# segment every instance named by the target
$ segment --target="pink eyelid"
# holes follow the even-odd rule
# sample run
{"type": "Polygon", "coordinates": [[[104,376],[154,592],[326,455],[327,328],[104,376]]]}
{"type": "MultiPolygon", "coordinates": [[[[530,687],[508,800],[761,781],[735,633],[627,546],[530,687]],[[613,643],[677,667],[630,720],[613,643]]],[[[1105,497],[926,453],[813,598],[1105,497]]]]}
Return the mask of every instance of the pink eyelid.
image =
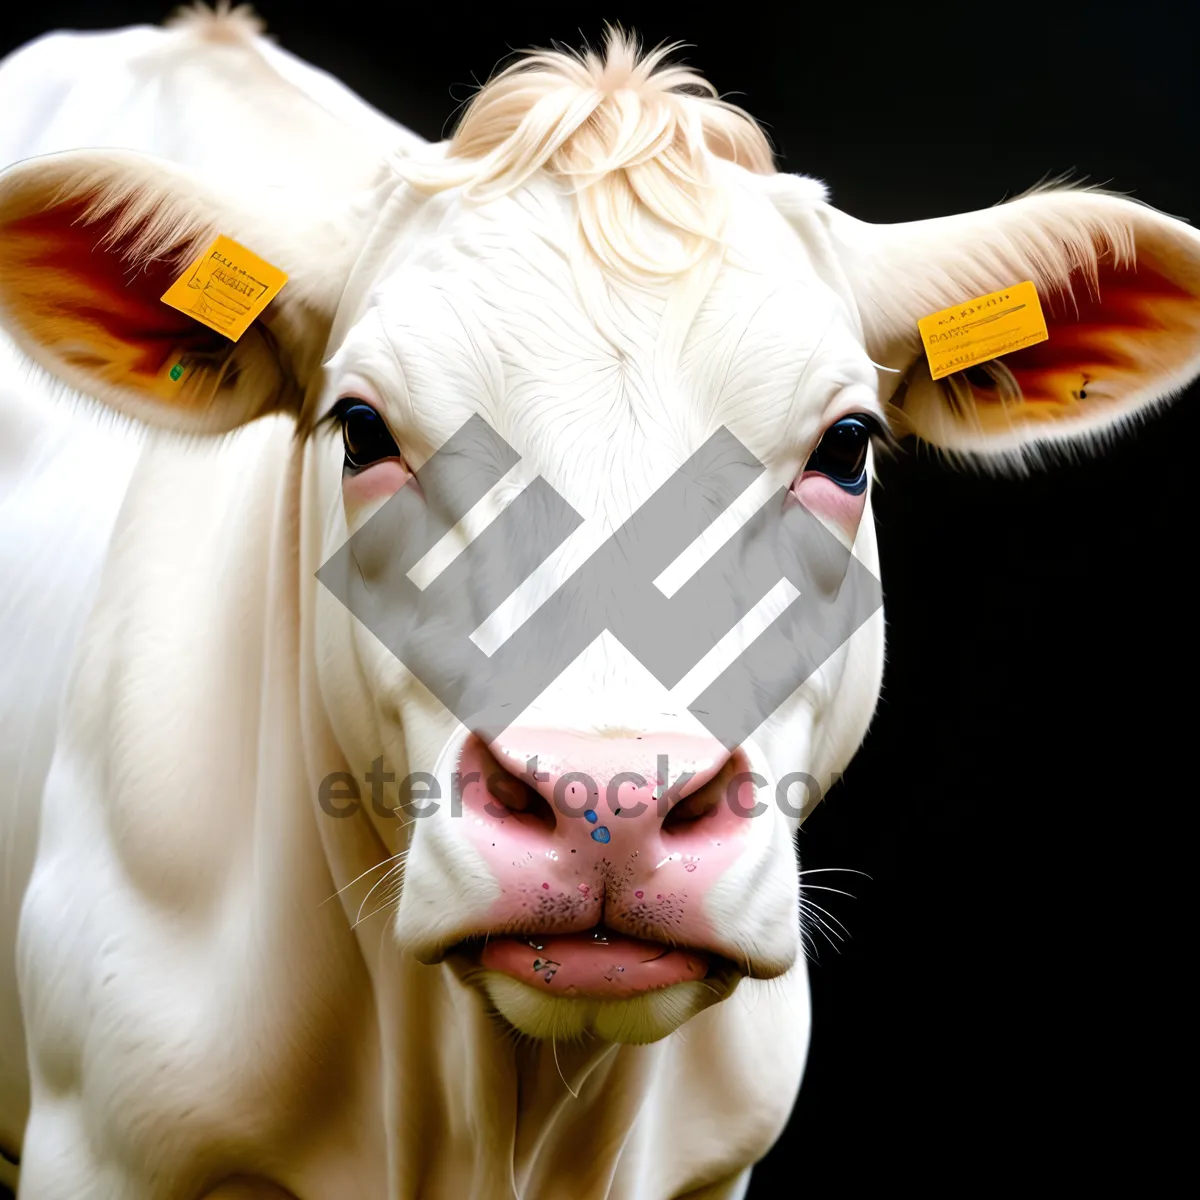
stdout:
{"type": "Polygon", "coordinates": [[[344,497],[355,504],[390,498],[414,477],[401,459],[389,458],[370,465],[351,475],[344,475],[342,484],[344,497]]]}

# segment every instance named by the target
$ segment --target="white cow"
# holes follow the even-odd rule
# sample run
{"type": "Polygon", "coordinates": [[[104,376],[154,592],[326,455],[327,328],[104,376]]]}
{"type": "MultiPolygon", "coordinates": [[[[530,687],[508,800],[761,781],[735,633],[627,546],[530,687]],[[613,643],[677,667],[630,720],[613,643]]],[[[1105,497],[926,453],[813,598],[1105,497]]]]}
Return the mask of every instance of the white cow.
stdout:
{"type": "Polygon", "coordinates": [[[690,73],[637,55],[615,34],[601,57],[531,57],[482,89],[451,142],[429,147],[258,36],[246,17],[199,14],[172,28],[41,39],[1,66],[0,311],[8,335],[0,377],[0,781],[0,1149],[20,1165],[22,1200],[278,1197],[734,1197],[785,1124],[800,1082],[810,1028],[793,839],[801,813],[771,802],[756,820],[736,820],[719,792],[743,768],[765,798],[789,771],[827,780],[859,747],[880,690],[884,622],[877,612],[732,755],[687,712],[691,697],[790,597],[776,595],[670,691],[604,633],[490,746],[452,716],[315,578],[315,571],[476,413],[524,457],[439,550],[447,563],[536,475],[544,476],[584,520],[499,617],[501,639],[722,425],[767,466],[750,508],[784,489],[877,568],[868,484],[875,427],[1004,464],[1045,443],[1092,441],[1184,386],[1200,369],[1200,236],[1150,208],[1092,191],[1046,190],[977,214],[876,227],[839,214],[818,182],[775,173],[761,132],[690,73]],[[1030,279],[1038,286],[1050,339],[935,384],[916,330],[921,316],[1030,279]],[[168,283],[219,232],[290,274],[284,289],[236,344],[159,301],[168,283]],[[642,791],[681,801],[597,826],[550,809],[574,771],[628,803],[642,791]],[[462,811],[416,821],[389,777],[427,771],[446,795],[463,769],[462,811]],[[511,777],[498,806],[468,773],[511,777]]]}

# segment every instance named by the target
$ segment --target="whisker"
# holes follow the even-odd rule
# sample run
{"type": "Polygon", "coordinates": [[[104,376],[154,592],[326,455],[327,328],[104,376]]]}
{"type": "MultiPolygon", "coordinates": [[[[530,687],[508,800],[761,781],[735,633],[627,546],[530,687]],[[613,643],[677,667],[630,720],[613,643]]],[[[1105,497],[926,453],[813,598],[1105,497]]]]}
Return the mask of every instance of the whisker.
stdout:
{"type": "MultiPolygon", "coordinates": [[[[363,908],[377,889],[386,882],[395,873],[402,870],[404,866],[404,862],[399,862],[375,883],[363,899],[359,906],[355,922],[353,927],[356,927],[361,921],[361,916],[363,908]]],[[[391,903],[390,899],[387,903],[391,903]]]]}
{"type": "Polygon", "coordinates": [[[578,1092],[574,1091],[567,1082],[559,1064],[557,1053],[557,1039],[556,1034],[552,1032],[551,1036],[553,1057],[557,1072],[566,1089],[575,1100],[579,1098],[578,1092]]]}
{"type": "Polygon", "coordinates": [[[830,934],[840,942],[844,942],[845,938],[817,914],[805,909],[805,915],[817,926],[826,932],[827,938],[830,934]]]}
{"type": "Polygon", "coordinates": [[[391,899],[380,905],[365,916],[355,922],[351,927],[352,930],[357,928],[361,924],[368,920],[373,916],[393,906],[393,901],[391,899]]]}
{"type": "Polygon", "coordinates": [[[822,915],[825,911],[801,900],[801,910],[802,920],[806,919],[812,923],[814,928],[818,927],[837,938],[839,942],[844,942],[846,938],[850,936],[849,930],[830,914],[824,913],[832,921],[840,927],[843,933],[839,933],[822,915]]]}
{"type": "Polygon", "coordinates": [[[407,855],[408,851],[404,850],[377,863],[363,872],[323,901],[319,907],[336,898],[366,876],[382,867],[407,855]]]}
{"type": "Polygon", "coordinates": [[[812,926],[814,930],[824,936],[834,950],[840,953],[840,948],[830,936],[829,933],[823,926],[819,921],[812,926]]]}
{"type": "Polygon", "coordinates": [[[856,869],[846,868],[813,868],[800,870],[798,874],[802,876],[819,873],[848,873],[860,875],[868,879],[873,879],[868,873],[856,869]]]}
{"type": "Polygon", "coordinates": [[[826,909],[812,901],[802,898],[800,903],[809,910],[821,913],[840,928],[847,936],[851,936],[850,932],[843,922],[826,909]]]}
{"type": "Polygon", "coordinates": [[[843,922],[823,907],[815,902],[803,896],[798,900],[802,908],[807,911],[814,914],[820,914],[835,924],[845,933],[849,935],[849,931],[843,922]]]}
{"type": "Polygon", "coordinates": [[[806,957],[813,961],[817,958],[816,946],[802,919],[800,933],[805,950],[806,957]]]}
{"type": "Polygon", "coordinates": [[[855,895],[840,889],[832,888],[820,885],[802,884],[802,891],[821,890],[846,896],[852,899],[858,899],[855,895]]]}

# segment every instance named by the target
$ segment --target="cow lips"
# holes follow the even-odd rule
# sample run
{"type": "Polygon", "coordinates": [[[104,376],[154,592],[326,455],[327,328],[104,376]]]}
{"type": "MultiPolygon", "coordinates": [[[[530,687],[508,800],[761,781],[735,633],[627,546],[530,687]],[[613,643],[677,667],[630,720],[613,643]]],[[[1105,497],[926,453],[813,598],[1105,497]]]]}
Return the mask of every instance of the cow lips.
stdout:
{"type": "Polygon", "coordinates": [[[585,996],[620,999],[681,983],[704,979],[710,962],[703,952],[669,947],[616,934],[590,931],[585,933],[545,935],[523,938],[508,937],[490,938],[483,949],[479,963],[486,969],[497,971],[547,993],[566,997],[585,996]]]}

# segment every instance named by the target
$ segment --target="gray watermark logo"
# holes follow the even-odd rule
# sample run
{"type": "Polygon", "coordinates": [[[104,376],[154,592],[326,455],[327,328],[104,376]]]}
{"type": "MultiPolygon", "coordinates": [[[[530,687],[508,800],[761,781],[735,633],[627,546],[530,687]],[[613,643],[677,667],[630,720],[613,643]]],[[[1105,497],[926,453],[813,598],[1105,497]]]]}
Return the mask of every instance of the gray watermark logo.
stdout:
{"type": "MultiPolygon", "coordinates": [[[[500,768],[488,773],[455,771],[451,774],[448,798],[437,776],[430,772],[412,772],[399,779],[378,755],[361,778],[368,788],[364,791],[355,775],[347,771],[332,771],[319,782],[318,805],[327,816],[338,818],[355,816],[368,801],[377,817],[407,822],[431,816],[445,809],[454,820],[463,817],[464,790],[472,785],[483,785],[488,797],[481,810],[497,820],[510,816],[514,799],[519,801],[521,785],[533,788],[548,776],[538,773],[536,756],[527,761],[525,773],[515,776],[500,768]]],[[[645,801],[630,802],[620,796],[620,788],[628,784],[646,790],[653,781],[632,772],[622,772],[602,785],[585,772],[574,771],[556,783],[550,805],[556,816],[588,819],[588,814],[604,813],[604,819],[636,819],[650,808],[645,801]],[[585,799],[572,802],[561,784],[569,782],[578,785],[585,799]]],[[[756,818],[770,807],[761,797],[771,795],[768,779],[752,771],[741,771],[721,781],[723,786],[705,785],[706,803],[696,819],[713,818],[723,806],[739,818],[756,818]],[[743,793],[750,789],[750,803],[743,793]]],[[[826,796],[816,776],[796,770],[781,777],[773,789],[774,803],[786,816],[799,820],[826,796]]],[[[671,788],[657,786],[649,794],[660,822],[681,801],[680,788],[695,776],[684,772],[671,788]]],[[[672,779],[668,755],[659,755],[656,779],[672,779]]],[[[830,790],[842,779],[840,771],[829,775],[830,790]]]]}
{"type": "Polygon", "coordinates": [[[673,688],[783,580],[800,593],[689,703],[689,711],[729,750],[741,744],[882,605],[879,581],[816,516],[779,489],[669,597],[653,583],[766,469],[726,428],[719,429],[489,656],[470,636],[579,528],[584,519],[540,476],[532,482],[424,589],[408,578],[411,571],[521,459],[480,416],[470,418],[427,463],[322,566],[316,576],[458,719],[486,741],[494,740],[606,629],[666,688],[673,688]]]}

